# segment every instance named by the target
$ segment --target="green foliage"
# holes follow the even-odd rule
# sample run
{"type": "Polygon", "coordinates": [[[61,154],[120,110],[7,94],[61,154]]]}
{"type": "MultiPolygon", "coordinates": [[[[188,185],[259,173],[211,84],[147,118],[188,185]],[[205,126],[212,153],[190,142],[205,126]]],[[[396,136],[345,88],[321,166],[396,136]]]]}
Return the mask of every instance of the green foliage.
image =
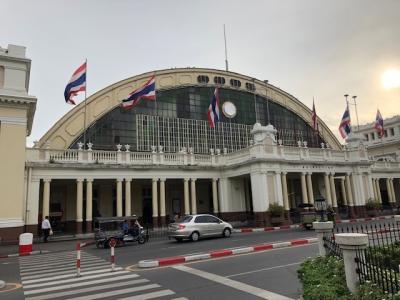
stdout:
{"type": "Polygon", "coordinates": [[[277,203],[270,203],[268,211],[270,212],[271,216],[280,216],[282,215],[284,211],[284,207],[282,206],[277,203]]]}
{"type": "Polygon", "coordinates": [[[371,247],[367,249],[366,254],[366,260],[371,262],[372,264],[377,265],[391,269],[397,271],[399,267],[400,263],[400,242],[396,242],[390,245],[378,247],[371,247]]]}
{"type": "Polygon", "coordinates": [[[348,289],[346,284],[344,268],[344,264],[342,260],[339,260],[333,257],[327,256],[329,257],[318,257],[309,259],[302,263],[298,272],[298,276],[303,286],[303,296],[304,300],[322,300],[320,299],[329,300],[347,300],[354,299],[348,289]]]}
{"type": "Polygon", "coordinates": [[[370,198],[366,201],[365,208],[368,210],[378,210],[382,207],[381,206],[380,202],[372,198],[370,198]]]}
{"type": "Polygon", "coordinates": [[[372,300],[385,299],[385,295],[381,289],[375,284],[371,282],[367,281],[369,282],[366,282],[360,286],[359,292],[355,298],[355,299],[360,300],[372,300]]]}

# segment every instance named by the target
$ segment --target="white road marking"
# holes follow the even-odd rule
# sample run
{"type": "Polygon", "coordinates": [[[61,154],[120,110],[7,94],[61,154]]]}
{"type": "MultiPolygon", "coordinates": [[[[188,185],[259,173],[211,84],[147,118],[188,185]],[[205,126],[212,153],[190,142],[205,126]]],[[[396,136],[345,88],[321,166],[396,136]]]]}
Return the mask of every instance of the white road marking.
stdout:
{"type": "MultiPolygon", "coordinates": [[[[66,264],[62,266],[57,266],[51,267],[44,269],[38,269],[38,268],[30,270],[27,270],[23,268],[22,267],[21,276],[28,275],[33,275],[42,273],[51,272],[56,273],[54,272],[66,270],[73,268],[72,269],[76,268],[75,263],[77,262],[71,262],[68,264],[66,264]]],[[[105,267],[110,265],[110,263],[108,262],[97,261],[87,262],[82,262],[81,260],[81,267],[82,269],[87,267],[100,266],[105,267]]]]}
{"type": "MultiPolygon", "coordinates": [[[[104,273],[108,275],[109,274],[114,274],[118,273],[116,272],[111,273],[109,268],[107,269],[103,269],[86,272],[82,272],[81,275],[82,276],[90,275],[93,274],[104,273]]],[[[50,280],[62,279],[71,278],[76,278],[76,274],[65,274],[67,275],[62,275],[51,277],[50,280]]],[[[49,278],[45,277],[47,278],[41,278],[29,280],[23,280],[23,284],[30,283],[35,283],[45,281],[49,281],[49,278]]],[[[123,272],[128,272],[126,271],[121,271],[124,270],[120,267],[116,267],[115,270],[123,272]]],[[[64,280],[63,280],[64,282],[66,281],[64,280]]],[[[98,276],[100,275],[95,275],[98,276]]]]}
{"type": "MultiPolygon", "coordinates": [[[[108,297],[112,297],[118,295],[125,294],[133,292],[141,291],[151,289],[162,287],[160,285],[156,284],[150,284],[148,285],[147,285],[131,288],[120,290],[111,291],[103,293],[91,295],[82,296],[82,297],[73,298],[69,298],[69,300],[87,300],[102,299],[108,297]]],[[[145,298],[138,298],[141,299],[147,299],[145,298]]]]}
{"type": "MultiPolygon", "coordinates": [[[[139,295],[123,298],[117,299],[120,300],[143,300],[152,299],[165,296],[176,294],[173,291],[169,290],[160,290],[162,291],[153,292],[139,295]]],[[[183,298],[182,299],[182,300],[184,299],[188,300],[189,299],[183,298]]]]}
{"type": "Polygon", "coordinates": [[[25,300],[44,300],[67,296],[72,295],[83,293],[91,292],[100,290],[109,289],[130,285],[134,285],[136,284],[150,282],[146,279],[137,279],[139,280],[135,280],[122,282],[111,284],[97,286],[91,287],[75,290],[56,293],[39,296],[26,298],[25,300]]]}
{"type": "MultiPolygon", "coordinates": [[[[76,267],[75,268],[71,268],[64,270],[66,271],[48,272],[40,274],[20,276],[22,280],[28,280],[47,277],[45,278],[51,278],[54,276],[71,275],[75,275],[77,274],[76,267]]],[[[102,266],[86,267],[81,267],[81,272],[83,271],[82,270],[86,272],[92,271],[100,269],[105,270],[105,266],[106,267],[110,265],[100,265],[102,266]]],[[[111,269],[109,266],[108,270],[110,273],[111,269]]]]}
{"type": "Polygon", "coordinates": [[[190,300],[188,298],[184,297],[180,297],[178,298],[174,298],[170,300],[190,300]]]}
{"type": "Polygon", "coordinates": [[[281,268],[284,268],[289,266],[298,265],[302,263],[303,262],[295,262],[297,263],[285,264],[287,265],[282,265],[271,267],[260,269],[255,270],[241,273],[234,274],[226,276],[228,278],[244,275],[260,272],[265,271],[281,268]]]}
{"type": "Polygon", "coordinates": [[[91,281],[87,281],[69,284],[39,289],[30,290],[25,292],[25,295],[30,295],[34,294],[47,292],[59,290],[74,288],[83,286],[88,285],[102,283],[124,279],[138,278],[137,277],[139,276],[136,274],[133,274],[129,275],[124,275],[116,277],[101,279],[91,281]]]}
{"type": "MultiPolygon", "coordinates": [[[[48,260],[45,258],[42,260],[37,262],[31,263],[22,263],[21,266],[24,267],[29,268],[46,267],[50,265],[60,265],[65,264],[69,262],[73,262],[76,261],[76,254],[75,257],[68,258],[66,259],[48,260]]],[[[81,256],[82,261],[93,261],[98,260],[98,257],[81,256]]]]}
{"type": "Polygon", "coordinates": [[[251,294],[264,299],[273,300],[292,300],[291,298],[265,290],[237,281],[221,276],[211,273],[195,269],[182,265],[172,267],[175,269],[195,275],[220,284],[225,285],[238,290],[251,294]]]}

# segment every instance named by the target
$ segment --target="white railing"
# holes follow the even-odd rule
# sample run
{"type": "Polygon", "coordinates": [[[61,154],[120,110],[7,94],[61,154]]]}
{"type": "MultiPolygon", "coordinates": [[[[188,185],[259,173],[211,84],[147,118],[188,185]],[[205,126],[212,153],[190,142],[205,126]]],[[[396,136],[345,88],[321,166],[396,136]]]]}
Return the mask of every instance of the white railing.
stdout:
{"type": "MultiPolygon", "coordinates": [[[[309,162],[324,161],[328,163],[333,163],[349,161],[349,157],[352,162],[357,161],[357,157],[358,149],[352,152],[348,150],[342,151],[338,150],[283,146],[275,145],[263,145],[257,144],[241,150],[224,154],[218,150],[217,154],[196,154],[183,152],[175,153],[149,152],[109,151],[73,149],[61,150],[30,148],[26,148],[26,162],[31,163],[58,163],[113,164],[144,165],[168,165],[175,166],[188,165],[211,166],[230,166],[248,162],[252,159],[262,159],[286,161],[301,161],[305,163],[309,162]]],[[[373,162],[372,169],[382,171],[400,171],[400,161],[377,161],[369,160],[369,162],[373,162]]]]}

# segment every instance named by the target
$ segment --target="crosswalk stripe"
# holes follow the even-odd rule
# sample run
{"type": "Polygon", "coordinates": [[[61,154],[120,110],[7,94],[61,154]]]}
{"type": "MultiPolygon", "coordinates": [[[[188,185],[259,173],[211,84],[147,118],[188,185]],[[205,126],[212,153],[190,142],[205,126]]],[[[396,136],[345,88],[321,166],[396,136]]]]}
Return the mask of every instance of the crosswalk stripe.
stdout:
{"type": "MultiPolygon", "coordinates": [[[[141,300],[154,299],[154,298],[166,296],[175,294],[174,292],[168,289],[169,290],[163,290],[155,292],[148,293],[139,295],[122,298],[118,299],[119,300],[141,300]]],[[[184,299],[188,300],[189,299],[183,298],[178,298],[183,300],[184,299]]],[[[176,299],[178,299],[177,297],[176,299]]]]}
{"type": "MultiPolygon", "coordinates": [[[[75,262],[61,267],[57,266],[56,268],[46,269],[45,270],[39,269],[34,270],[26,271],[25,270],[21,272],[21,276],[34,275],[42,273],[46,273],[49,272],[54,273],[58,271],[68,270],[72,269],[76,269],[75,262]]],[[[88,262],[82,262],[81,260],[81,269],[91,268],[91,267],[95,266],[99,266],[103,267],[110,266],[111,268],[111,263],[102,261],[88,262]]]]}
{"type": "Polygon", "coordinates": [[[118,295],[125,294],[133,292],[141,291],[151,289],[162,287],[158,284],[150,284],[148,285],[147,285],[131,288],[107,292],[98,294],[90,295],[75,298],[71,298],[68,300],[89,300],[100,299],[108,297],[112,297],[118,295]]]}
{"type": "MultiPolygon", "coordinates": [[[[40,272],[36,274],[31,275],[27,275],[21,276],[22,280],[39,278],[43,278],[43,276],[50,278],[53,276],[57,275],[70,274],[77,274],[76,267],[70,267],[72,268],[67,268],[63,271],[59,270],[55,272],[40,272]]],[[[84,271],[89,271],[101,269],[103,270],[107,267],[108,267],[108,271],[112,271],[111,270],[110,264],[107,265],[93,266],[84,267],[86,266],[81,266],[81,272],[84,271]]]]}
{"type": "MultiPolygon", "coordinates": [[[[49,278],[42,278],[27,280],[22,281],[23,284],[29,283],[33,283],[38,282],[52,280],[68,278],[72,278],[76,276],[75,274],[65,274],[67,275],[62,275],[56,276],[49,278]]],[[[81,275],[82,276],[88,275],[101,273],[105,273],[110,274],[110,269],[106,268],[108,269],[93,270],[95,271],[82,272],[81,275]]],[[[124,270],[120,267],[116,267],[115,270],[117,271],[119,271],[124,270]]],[[[116,272],[111,273],[114,274],[118,272],[116,272]]],[[[127,271],[121,271],[124,272],[129,272],[127,271]]]]}
{"type": "Polygon", "coordinates": [[[31,297],[26,298],[25,300],[44,300],[67,296],[72,295],[74,295],[82,293],[86,293],[100,290],[109,289],[125,286],[129,285],[133,285],[143,283],[150,282],[146,279],[136,279],[138,280],[134,280],[116,283],[112,284],[97,286],[86,288],[70,291],[61,292],[39,296],[31,297]]]}
{"type": "Polygon", "coordinates": [[[75,251],[72,252],[69,252],[65,253],[65,252],[53,254],[43,254],[39,257],[40,256],[32,256],[28,258],[26,257],[21,257],[20,259],[22,263],[35,262],[37,262],[45,259],[46,260],[53,260],[63,258],[71,258],[77,255],[75,251]]]}
{"type": "MultiPolygon", "coordinates": [[[[59,264],[64,264],[67,262],[72,262],[76,260],[76,255],[75,257],[67,258],[67,259],[47,260],[45,259],[34,263],[26,264],[21,264],[21,267],[26,268],[33,268],[42,267],[51,266],[59,264]]],[[[100,260],[96,257],[90,256],[81,256],[82,261],[85,261],[100,260]]]]}
{"type": "Polygon", "coordinates": [[[64,284],[60,286],[57,286],[45,288],[30,290],[25,292],[25,295],[30,295],[47,292],[66,289],[74,288],[89,285],[107,282],[120,280],[123,279],[127,279],[136,278],[139,276],[136,274],[131,274],[127,275],[124,275],[117,277],[108,278],[89,281],[80,282],[69,284],[64,284]]]}

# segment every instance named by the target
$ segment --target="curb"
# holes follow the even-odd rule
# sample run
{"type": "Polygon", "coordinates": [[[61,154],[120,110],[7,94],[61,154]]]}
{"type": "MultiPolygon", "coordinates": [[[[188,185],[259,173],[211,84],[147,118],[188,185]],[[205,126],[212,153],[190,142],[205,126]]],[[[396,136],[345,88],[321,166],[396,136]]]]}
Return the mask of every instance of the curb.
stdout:
{"type": "MultiPolygon", "coordinates": [[[[5,258],[17,257],[24,256],[34,255],[45,254],[56,252],[60,252],[60,250],[55,250],[57,251],[45,250],[35,250],[37,251],[33,251],[21,254],[20,253],[16,253],[5,255],[0,255],[0,259],[5,258]]],[[[80,247],[82,248],[87,246],[95,244],[95,241],[88,241],[90,242],[86,242],[80,243],[80,247]]],[[[63,250],[61,250],[61,251],[65,251],[63,250]]]]}
{"type": "Polygon", "coordinates": [[[31,255],[46,254],[51,252],[52,251],[44,250],[36,250],[38,251],[33,251],[25,253],[19,254],[21,253],[17,253],[5,255],[1,255],[0,258],[8,258],[12,257],[27,256],[31,255]]]}
{"type": "Polygon", "coordinates": [[[307,238],[305,239],[298,239],[285,242],[262,244],[244,247],[237,248],[216,250],[205,253],[196,254],[184,256],[178,256],[162,258],[151,260],[145,260],[139,261],[138,266],[140,268],[151,268],[179,264],[201,260],[209,259],[241,254],[262,251],[280,248],[290,247],[300,245],[316,243],[319,240],[316,238],[307,238]]]}
{"type": "Polygon", "coordinates": [[[342,220],[338,220],[334,222],[338,224],[341,223],[353,223],[366,221],[379,220],[393,219],[395,215],[392,215],[388,216],[384,216],[374,217],[360,218],[354,219],[342,220]]]}
{"type": "Polygon", "coordinates": [[[285,225],[277,227],[274,227],[248,228],[234,229],[233,232],[236,233],[244,233],[257,232],[270,231],[279,230],[290,229],[301,228],[304,226],[300,224],[296,224],[294,225],[285,225]]]}

